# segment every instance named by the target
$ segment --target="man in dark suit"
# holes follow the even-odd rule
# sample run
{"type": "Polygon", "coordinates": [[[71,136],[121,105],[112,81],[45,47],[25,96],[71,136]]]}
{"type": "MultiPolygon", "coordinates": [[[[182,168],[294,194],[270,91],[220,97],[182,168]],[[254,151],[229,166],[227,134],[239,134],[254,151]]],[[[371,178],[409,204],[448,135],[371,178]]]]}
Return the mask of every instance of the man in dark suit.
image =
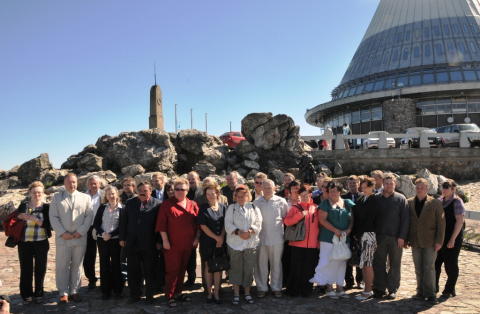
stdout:
{"type": "MultiPolygon", "coordinates": [[[[351,175],[347,180],[347,184],[349,192],[340,196],[344,199],[348,199],[352,200],[356,204],[364,202],[365,195],[361,192],[359,192],[360,183],[360,179],[355,175],[351,175]]],[[[353,288],[354,282],[353,271],[353,267],[347,263],[345,278],[345,289],[349,289],[353,288]]],[[[356,273],[355,280],[359,289],[363,289],[364,287],[362,270],[358,267],[356,267],[356,273]]],[[[354,241],[351,241],[351,246],[354,241]]],[[[349,248],[352,249],[352,247],[349,248]]]]}
{"type": "Polygon", "coordinates": [[[233,195],[238,182],[238,172],[234,171],[232,171],[228,173],[226,177],[227,185],[221,188],[221,192],[226,198],[227,196],[228,204],[232,204],[234,203],[233,199],[233,195]]]}
{"type": "Polygon", "coordinates": [[[287,188],[290,183],[291,182],[295,180],[295,176],[293,174],[289,173],[285,173],[284,176],[283,189],[276,193],[275,195],[285,198],[287,198],[289,195],[288,189],[287,188]]]}
{"type": "MultiPolygon", "coordinates": [[[[153,188],[152,190],[151,197],[158,199],[162,204],[165,196],[164,183],[164,179],[165,177],[163,173],[159,172],[154,172],[151,179],[153,188]]],[[[155,267],[156,271],[156,282],[155,286],[157,291],[160,291],[163,286],[165,286],[165,276],[166,272],[165,267],[165,261],[163,252],[160,248],[158,251],[157,249],[158,257],[158,262],[155,267]]]]}
{"type": "Polygon", "coordinates": [[[152,191],[151,196],[163,202],[164,198],[164,174],[160,172],[155,172],[152,176],[152,184],[153,188],[152,191]]]}
{"type": "Polygon", "coordinates": [[[161,249],[161,240],[155,232],[157,216],[161,203],[158,199],[151,197],[152,188],[150,183],[146,182],[142,182],[137,187],[138,197],[132,198],[128,200],[124,209],[120,223],[120,245],[126,248],[127,252],[127,259],[128,285],[130,289],[130,294],[129,304],[140,300],[142,293],[141,270],[141,265],[143,262],[146,287],[145,295],[148,304],[153,303],[153,297],[155,290],[155,270],[157,259],[157,249],[161,249]]]}

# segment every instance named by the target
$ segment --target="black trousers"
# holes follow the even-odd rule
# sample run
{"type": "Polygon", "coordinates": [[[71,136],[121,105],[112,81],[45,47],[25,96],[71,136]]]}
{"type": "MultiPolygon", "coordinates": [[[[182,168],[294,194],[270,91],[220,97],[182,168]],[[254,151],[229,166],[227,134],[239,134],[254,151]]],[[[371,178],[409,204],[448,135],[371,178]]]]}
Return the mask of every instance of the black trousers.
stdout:
{"type": "Polygon", "coordinates": [[[142,296],[142,262],[143,264],[143,268],[145,280],[145,294],[146,298],[153,298],[156,286],[156,273],[155,269],[157,264],[158,256],[156,248],[148,249],[139,249],[135,242],[127,248],[127,259],[128,281],[128,285],[130,289],[130,293],[133,298],[137,298],[142,296]]]}
{"type": "Polygon", "coordinates": [[[291,267],[287,285],[286,286],[286,293],[292,296],[302,295],[302,296],[306,297],[312,294],[313,288],[313,284],[308,281],[315,276],[315,269],[318,263],[319,257],[319,250],[314,248],[303,248],[292,246],[290,246],[291,258],[291,267]]]}
{"type": "Polygon", "coordinates": [[[111,295],[112,291],[117,294],[121,294],[123,290],[124,282],[122,277],[120,257],[121,249],[118,238],[105,241],[101,237],[97,237],[97,243],[99,252],[100,266],[101,290],[103,294],[111,295]]]}
{"type": "MultiPolygon", "coordinates": [[[[291,250],[292,246],[289,245],[289,241],[285,241],[284,244],[284,250],[282,256],[282,264],[283,280],[282,284],[284,288],[285,286],[286,288],[288,280],[290,276],[291,264],[291,250]]],[[[315,265],[314,269],[317,266],[315,265]]]]}
{"type": "Polygon", "coordinates": [[[196,247],[194,250],[193,248],[188,262],[187,269],[188,281],[191,282],[195,282],[196,276],[196,264],[197,252],[196,247]]]}
{"type": "Polygon", "coordinates": [[[158,258],[158,262],[156,266],[156,288],[159,289],[164,286],[165,286],[165,274],[166,276],[165,262],[164,255],[162,250],[157,250],[158,258]]]}
{"type": "Polygon", "coordinates": [[[47,238],[46,240],[30,242],[18,241],[18,251],[20,266],[20,293],[22,298],[35,297],[40,297],[44,295],[44,282],[47,266],[47,259],[49,248],[49,243],[47,238]],[[34,294],[32,284],[33,278],[33,272],[34,268],[33,261],[35,258],[35,292],[34,294]]]}
{"type": "Polygon", "coordinates": [[[97,241],[93,239],[92,234],[93,226],[91,226],[87,234],[87,243],[86,250],[83,262],[83,266],[85,275],[88,278],[89,282],[96,282],[97,280],[96,276],[95,275],[95,267],[97,251],[97,241]]]}
{"type": "Polygon", "coordinates": [[[457,237],[453,248],[449,249],[445,243],[437,254],[437,258],[435,263],[436,277],[436,286],[439,287],[439,282],[442,266],[444,263],[447,276],[447,280],[443,292],[446,293],[456,293],[455,288],[456,284],[459,274],[458,259],[460,251],[462,246],[463,238],[463,229],[457,237]]]}

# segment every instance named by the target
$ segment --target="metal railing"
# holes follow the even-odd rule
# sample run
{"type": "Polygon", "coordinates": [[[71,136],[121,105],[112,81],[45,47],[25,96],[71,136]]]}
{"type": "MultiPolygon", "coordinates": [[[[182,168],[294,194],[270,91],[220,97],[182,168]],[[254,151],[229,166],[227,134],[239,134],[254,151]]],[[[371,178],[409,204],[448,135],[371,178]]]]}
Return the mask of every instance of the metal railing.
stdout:
{"type": "Polygon", "coordinates": [[[397,133],[387,134],[386,133],[372,134],[345,135],[341,134],[333,135],[304,136],[300,136],[304,140],[335,140],[335,150],[341,150],[345,149],[344,144],[344,140],[361,140],[369,138],[372,139],[378,138],[378,149],[384,149],[388,148],[387,138],[420,138],[419,145],[420,148],[430,148],[429,138],[439,138],[460,139],[459,147],[464,148],[471,146],[469,138],[473,137],[475,138],[479,138],[480,134],[475,132],[453,133],[433,133],[421,132],[420,135],[416,134],[397,133]]]}

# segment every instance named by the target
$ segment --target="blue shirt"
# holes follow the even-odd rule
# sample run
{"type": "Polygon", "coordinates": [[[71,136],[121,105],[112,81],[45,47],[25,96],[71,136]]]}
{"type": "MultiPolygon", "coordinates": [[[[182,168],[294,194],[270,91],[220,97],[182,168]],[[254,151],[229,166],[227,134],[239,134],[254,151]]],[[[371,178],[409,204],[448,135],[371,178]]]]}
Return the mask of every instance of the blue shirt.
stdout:
{"type": "MultiPolygon", "coordinates": [[[[351,215],[350,208],[355,205],[352,201],[348,199],[344,199],[344,208],[332,207],[328,199],[326,199],[320,203],[319,208],[324,212],[328,213],[327,221],[329,221],[334,227],[339,229],[344,230],[348,229],[351,215]]],[[[333,243],[332,239],[335,234],[331,231],[322,226],[320,234],[320,242],[333,243]]],[[[350,237],[348,234],[346,243],[350,243],[350,237]]]]}

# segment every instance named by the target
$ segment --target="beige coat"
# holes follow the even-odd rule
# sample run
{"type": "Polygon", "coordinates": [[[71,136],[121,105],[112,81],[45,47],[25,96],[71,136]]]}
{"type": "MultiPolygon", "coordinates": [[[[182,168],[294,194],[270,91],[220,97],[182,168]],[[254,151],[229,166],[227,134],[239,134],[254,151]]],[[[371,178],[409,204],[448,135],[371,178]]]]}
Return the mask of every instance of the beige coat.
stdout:
{"type": "Polygon", "coordinates": [[[67,192],[63,191],[55,194],[50,205],[50,209],[49,214],[51,225],[55,232],[56,244],[67,244],[67,242],[72,245],[86,245],[87,241],[87,232],[92,224],[93,216],[93,210],[90,196],[86,194],[78,192],[76,194],[73,209],[67,192]],[[67,240],[60,236],[66,232],[73,233],[76,231],[83,236],[77,239],[67,240]]]}
{"type": "Polygon", "coordinates": [[[413,247],[430,248],[434,248],[436,243],[442,245],[444,244],[445,226],[445,218],[443,206],[441,201],[430,196],[427,196],[424,206],[420,215],[418,218],[415,208],[415,197],[410,198],[407,200],[410,211],[410,224],[408,238],[408,244],[413,247]]]}

